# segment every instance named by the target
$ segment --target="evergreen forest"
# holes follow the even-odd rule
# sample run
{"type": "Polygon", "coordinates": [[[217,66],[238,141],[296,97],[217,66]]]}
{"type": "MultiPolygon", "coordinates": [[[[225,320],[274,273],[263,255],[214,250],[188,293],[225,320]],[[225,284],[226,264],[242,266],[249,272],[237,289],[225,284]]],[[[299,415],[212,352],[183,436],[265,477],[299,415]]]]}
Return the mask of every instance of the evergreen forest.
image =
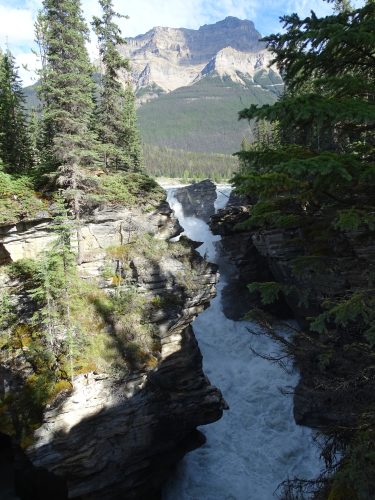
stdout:
{"type": "MultiPolygon", "coordinates": [[[[118,288],[122,282],[120,266],[127,265],[134,253],[133,246],[109,249],[105,257],[107,264],[102,276],[117,292],[107,297],[96,283],[90,283],[79,274],[76,266],[88,261],[82,250],[85,228],[81,218],[103,207],[138,207],[142,214],[151,211],[164,199],[164,193],[154,180],[144,173],[141,145],[136,122],[135,98],[130,84],[125,88],[117,81],[118,70],[129,68],[129,62],[121,57],[116,47],[125,42],[116,21],[120,15],[114,10],[112,0],[99,0],[103,16],[93,18],[92,26],[98,38],[100,55],[105,69],[98,83],[94,83],[92,66],[86,48],[89,30],[83,17],[80,2],[75,0],[45,0],[38,16],[35,28],[41,62],[38,87],[39,107],[31,113],[26,110],[25,99],[14,58],[9,50],[0,54],[0,224],[6,234],[15,223],[27,228],[28,221],[49,221],[50,244],[41,248],[39,253],[13,261],[4,246],[0,245],[1,282],[13,284],[2,287],[0,297],[0,344],[3,354],[2,363],[5,367],[18,359],[23,381],[14,392],[1,394],[0,419],[2,432],[12,435],[24,447],[29,444],[33,430],[39,426],[43,408],[59,394],[71,392],[73,377],[104,365],[116,366],[123,357],[125,369],[153,361],[152,334],[149,323],[152,306],[130,285],[120,292],[118,288]],[[121,357],[109,336],[108,324],[123,321],[131,320],[132,342],[122,328],[121,357]],[[148,341],[138,341],[137,332],[148,341]],[[117,262],[117,269],[112,269],[113,262],[117,262]]],[[[149,252],[153,242],[151,237],[138,242],[138,253],[149,252]]],[[[168,253],[168,247],[159,244],[159,253],[168,253]]],[[[128,236],[137,232],[129,225],[128,236]]]]}

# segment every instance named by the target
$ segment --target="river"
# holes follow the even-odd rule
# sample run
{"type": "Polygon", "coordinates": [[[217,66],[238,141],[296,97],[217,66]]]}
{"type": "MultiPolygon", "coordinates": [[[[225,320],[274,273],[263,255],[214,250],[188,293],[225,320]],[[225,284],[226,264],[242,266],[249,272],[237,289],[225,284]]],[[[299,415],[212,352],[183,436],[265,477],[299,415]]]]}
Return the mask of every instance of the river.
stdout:
{"type": "MultiPolygon", "coordinates": [[[[317,447],[313,440],[313,433],[310,429],[296,425],[294,421],[292,396],[283,394],[279,388],[295,387],[298,381],[298,372],[288,373],[279,366],[253,354],[250,345],[258,352],[267,354],[278,352],[278,346],[267,336],[250,334],[249,329],[259,332],[259,327],[254,323],[243,321],[233,321],[226,318],[223,312],[221,295],[225,282],[223,277],[217,287],[217,295],[208,309],[198,316],[193,325],[203,356],[204,370],[211,382],[221,390],[230,408],[218,422],[199,429],[206,435],[207,442],[204,446],[186,455],[164,489],[163,500],[273,500],[279,483],[288,478],[312,478],[318,474],[322,465],[317,447]]],[[[185,217],[182,206],[174,197],[175,188],[169,188],[168,200],[187,236],[194,240],[205,242],[197,250],[211,262],[217,261],[219,236],[214,236],[205,222],[194,217],[185,217]]],[[[216,203],[216,209],[223,208],[227,202],[230,187],[220,187],[216,203]]]]}

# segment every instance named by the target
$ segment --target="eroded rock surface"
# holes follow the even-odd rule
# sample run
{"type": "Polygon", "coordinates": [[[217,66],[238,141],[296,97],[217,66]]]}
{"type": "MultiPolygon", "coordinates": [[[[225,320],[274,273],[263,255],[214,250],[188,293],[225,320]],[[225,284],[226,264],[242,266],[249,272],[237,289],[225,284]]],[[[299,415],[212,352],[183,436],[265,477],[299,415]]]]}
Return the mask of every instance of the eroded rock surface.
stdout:
{"type": "MultiPolygon", "coordinates": [[[[166,202],[149,213],[145,213],[142,209],[134,207],[130,208],[121,207],[117,208],[105,207],[95,209],[92,213],[82,220],[82,248],[83,264],[87,263],[88,274],[95,272],[91,267],[97,267],[95,263],[102,261],[104,252],[106,248],[127,243],[135,239],[139,235],[149,233],[161,239],[168,239],[178,234],[181,229],[168,204],[166,202]]],[[[50,218],[42,218],[36,220],[24,221],[14,224],[0,226],[0,259],[3,263],[14,262],[26,258],[34,258],[43,251],[48,249],[55,237],[50,218]]],[[[85,265],[80,269],[85,270],[85,265]]]]}
{"type": "MultiPolygon", "coordinates": [[[[242,319],[245,314],[253,307],[257,307],[261,305],[258,294],[249,292],[248,285],[253,282],[273,281],[273,278],[266,257],[260,254],[254,243],[253,236],[253,231],[249,228],[237,226],[249,218],[249,207],[241,204],[244,200],[235,196],[231,195],[228,205],[225,209],[220,210],[211,219],[210,227],[213,233],[221,235],[222,258],[226,259],[225,269],[227,270],[227,284],[223,291],[223,309],[226,316],[231,319],[236,320],[242,319]]],[[[275,311],[281,316],[290,316],[290,310],[283,300],[270,308],[275,311]]]]}
{"type": "MultiPolygon", "coordinates": [[[[130,266],[132,280],[150,301],[156,297],[165,305],[153,314],[152,322],[157,326],[160,354],[154,366],[140,366],[130,373],[122,374],[92,372],[74,377],[73,392],[62,395],[45,410],[42,426],[35,432],[33,444],[26,449],[26,455],[16,454],[16,482],[22,498],[42,500],[50,500],[52,490],[57,499],[74,498],[83,500],[150,499],[159,498],[161,486],[169,474],[174,464],[188,451],[202,444],[202,437],[195,428],[221,418],[225,403],[219,390],[212,386],[202,370],[202,358],[190,324],[215,295],[216,267],[207,263],[196,253],[191,245],[190,253],[184,253],[184,259],[172,255],[161,258],[133,257],[130,266]]],[[[98,209],[83,223],[83,262],[79,267],[82,277],[96,280],[104,290],[111,285],[101,277],[106,248],[134,241],[143,234],[153,234],[156,238],[167,239],[179,233],[181,229],[168,206],[164,205],[151,213],[144,213],[136,209],[98,209]]],[[[0,246],[10,262],[26,257],[34,257],[48,247],[53,237],[49,220],[39,220],[1,228],[0,246]]],[[[11,371],[16,364],[10,361],[1,374],[1,391],[17,385],[17,375],[11,371]]],[[[3,276],[0,286],[11,287],[10,281],[3,276]]],[[[27,367],[19,365],[20,378],[27,367]]]]}
{"type": "Polygon", "coordinates": [[[217,197],[216,186],[213,182],[208,179],[185,187],[176,189],[175,198],[183,205],[185,217],[190,217],[194,216],[208,223],[210,219],[215,213],[215,202],[217,197]]]}
{"type": "MultiPolygon", "coordinates": [[[[234,283],[277,282],[289,288],[282,303],[275,309],[271,310],[278,318],[283,311],[287,316],[296,318],[301,332],[306,331],[308,335],[296,335],[290,351],[301,374],[301,378],[294,392],[294,415],[297,423],[323,429],[355,427],[358,415],[365,412],[373,393],[373,377],[366,375],[371,372],[373,364],[365,349],[360,356],[352,346],[359,341],[355,327],[341,331],[335,335],[310,331],[308,318],[315,318],[324,311],[322,304],[328,299],[333,303],[342,297],[345,291],[361,290],[366,287],[368,271],[373,266],[375,257],[373,235],[359,231],[330,233],[330,238],[319,240],[319,244],[324,246],[320,256],[309,260],[311,247],[316,244],[315,236],[302,228],[280,228],[258,231],[240,225],[248,218],[251,208],[249,203],[245,205],[229,206],[213,217],[211,225],[213,232],[223,236],[222,245],[230,261],[234,266],[234,283]]],[[[256,304],[246,290],[234,292],[229,286],[227,299],[236,292],[243,293],[248,309],[256,304]]],[[[233,308],[228,312],[233,315],[233,308]]]]}

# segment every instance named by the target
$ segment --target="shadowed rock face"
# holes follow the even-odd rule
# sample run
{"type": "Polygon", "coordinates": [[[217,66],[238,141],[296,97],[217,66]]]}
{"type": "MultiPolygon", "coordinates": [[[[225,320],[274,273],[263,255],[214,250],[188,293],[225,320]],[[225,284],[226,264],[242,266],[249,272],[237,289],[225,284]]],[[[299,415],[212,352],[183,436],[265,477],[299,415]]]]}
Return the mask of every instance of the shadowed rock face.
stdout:
{"type": "MultiPolygon", "coordinates": [[[[159,311],[152,320],[156,326],[160,352],[157,367],[139,367],[129,375],[116,375],[105,373],[91,373],[75,376],[73,391],[51,404],[44,412],[42,426],[35,432],[33,445],[25,450],[26,454],[19,450],[14,453],[14,466],[18,496],[26,500],[74,499],[87,500],[145,499],[154,500],[160,497],[161,487],[175,464],[186,452],[203,444],[202,437],[196,428],[219,419],[226,405],[219,390],[212,386],[202,370],[202,357],[190,324],[198,314],[204,310],[215,295],[217,267],[207,263],[196,253],[192,244],[188,263],[173,255],[160,259],[134,258],[131,264],[132,274],[139,287],[150,299],[157,296],[166,302],[173,296],[178,298],[159,311]]],[[[84,223],[84,261],[79,268],[80,274],[87,279],[99,279],[100,287],[105,288],[109,285],[100,278],[106,247],[121,244],[124,238],[127,242],[143,232],[167,239],[179,233],[180,228],[170,209],[162,205],[152,213],[142,213],[136,209],[110,209],[97,211],[84,223]]],[[[53,236],[47,220],[30,222],[25,225],[3,228],[0,239],[12,261],[45,249],[53,236]]],[[[17,373],[13,373],[11,363],[0,372],[0,389],[9,388],[16,383],[17,373]]],[[[0,281],[0,287],[12,286],[6,280],[0,281]]]]}
{"type": "Polygon", "coordinates": [[[208,179],[176,190],[175,197],[184,207],[184,213],[185,217],[190,217],[194,216],[208,223],[210,219],[215,213],[215,202],[217,197],[216,190],[216,185],[208,179]]]}
{"type": "MultiPolygon", "coordinates": [[[[196,436],[196,426],[211,423],[221,417],[224,404],[220,392],[209,383],[202,371],[201,355],[191,328],[176,326],[165,337],[165,341],[180,338],[180,349],[163,360],[156,369],[148,374],[138,374],[127,380],[116,380],[100,375],[79,376],[75,381],[75,390],[61,406],[46,412],[44,425],[36,432],[36,444],[28,450],[28,456],[34,466],[47,470],[64,479],[71,498],[98,500],[156,498],[162,484],[169,474],[171,468],[187,451],[203,444],[196,436]]],[[[35,498],[44,499],[42,483],[36,488],[42,495],[35,498]]]]}
{"type": "MultiPolygon", "coordinates": [[[[325,252],[316,268],[307,262],[297,273],[294,266],[296,258],[308,255],[310,246],[317,243],[312,235],[300,228],[279,228],[257,231],[250,229],[234,230],[235,225],[247,219],[251,207],[246,200],[238,200],[246,205],[228,206],[212,218],[211,228],[215,234],[221,234],[224,251],[234,267],[234,282],[250,283],[254,281],[275,281],[284,285],[295,287],[297,291],[288,293],[285,298],[285,311],[296,318],[302,331],[309,326],[306,318],[313,317],[321,313],[322,302],[328,298],[333,302],[342,296],[343,291],[364,289],[367,285],[366,278],[375,260],[375,248],[373,235],[362,231],[349,231],[344,234],[337,234],[328,241],[325,252]],[[302,291],[307,291],[307,298],[302,296],[302,291]]],[[[337,335],[310,333],[312,339],[296,335],[294,341],[294,360],[302,376],[294,392],[294,416],[297,423],[324,430],[356,428],[358,416],[364,414],[373,398],[374,392],[373,377],[361,376],[373,368],[372,356],[364,350],[360,355],[350,347],[361,337],[354,325],[351,329],[344,329],[337,335]],[[328,349],[331,357],[328,366],[321,368],[318,364],[328,349]]],[[[248,310],[253,303],[248,295],[248,310]]],[[[280,309],[271,312],[280,317],[280,309]]],[[[228,312],[233,315],[233,308],[228,312]]]]}
{"type": "MultiPolygon", "coordinates": [[[[249,207],[242,204],[247,201],[232,193],[227,208],[220,210],[211,219],[210,227],[213,233],[221,235],[222,258],[225,259],[226,278],[227,284],[223,291],[223,310],[228,319],[239,320],[253,307],[261,307],[261,302],[258,294],[249,292],[248,285],[253,282],[273,281],[273,276],[268,264],[266,257],[260,254],[253,241],[253,230],[244,228],[240,229],[234,227],[249,218],[249,207]]],[[[284,300],[279,300],[277,303],[268,307],[269,312],[276,313],[279,317],[291,317],[292,313],[284,300]]]]}

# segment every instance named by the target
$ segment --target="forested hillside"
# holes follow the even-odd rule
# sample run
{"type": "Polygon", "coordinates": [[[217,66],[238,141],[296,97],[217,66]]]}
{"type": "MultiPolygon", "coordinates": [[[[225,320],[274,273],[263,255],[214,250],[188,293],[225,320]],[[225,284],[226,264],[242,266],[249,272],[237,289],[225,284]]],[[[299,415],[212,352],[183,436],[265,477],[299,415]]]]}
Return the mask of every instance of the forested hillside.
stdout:
{"type": "Polygon", "coordinates": [[[149,145],[145,144],[143,148],[145,169],[149,175],[157,177],[163,177],[180,178],[185,182],[208,178],[218,182],[223,180],[228,181],[238,169],[238,159],[234,156],[211,153],[203,153],[173,149],[166,147],[149,145]]]}
{"type": "MultiPolygon", "coordinates": [[[[250,143],[253,139],[252,123],[238,121],[237,114],[239,110],[252,104],[273,104],[283,92],[283,82],[276,67],[269,68],[270,54],[259,40],[260,35],[251,21],[230,17],[211,25],[206,25],[196,30],[155,27],[144,35],[127,39],[127,44],[118,44],[119,51],[131,59],[131,72],[123,68],[117,74],[123,85],[131,78],[139,106],[137,112],[142,141],[146,148],[165,147],[174,151],[173,156],[181,158],[185,156],[185,164],[189,163],[192,157],[189,152],[203,153],[195,171],[191,173],[191,177],[223,177],[222,157],[216,170],[215,163],[201,162],[209,154],[230,155],[239,148],[244,137],[250,143]]],[[[38,83],[25,89],[26,100],[28,109],[38,110],[38,83]]],[[[157,171],[164,175],[180,175],[181,167],[174,169],[164,168],[158,160],[157,171]]],[[[94,80],[100,87],[100,65],[97,60],[94,80]]],[[[229,160],[225,171],[232,171],[233,161],[229,160]]]]}
{"type": "Polygon", "coordinates": [[[252,283],[250,289],[259,292],[265,305],[275,301],[281,294],[300,320],[301,329],[287,342],[275,333],[267,316],[254,310],[252,314],[258,317],[269,333],[282,344],[288,355],[292,356],[301,370],[302,379],[295,395],[295,413],[301,423],[320,428],[326,437],[323,452],[327,469],[317,481],[288,481],[285,486],[285,498],[305,498],[314,491],[313,498],[336,500],[369,500],[375,497],[375,400],[374,343],[375,323],[374,309],[375,235],[375,63],[375,2],[367,0],[362,8],[353,9],[347,1],[336,1],[335,15],[319,18],[313,14],[303,20],[296,15],[282,17],[285,32],[264,38],[285,78],[286,94],[272,106],[252,106],[239,113],[242,119],[269,123],[268,132],[260,135],[257,142],[239,153],[241,168],[234,178],[236,190],[251,198],[250,216],[237,229],[252,231],[255,246],[268,260],[276,281],[252,283]]]}
{"type": "MultiPolygon", "coordinates": [[[[280,90],[278,86],[271,91],[259,86],[257,79],[262,75],[255,76],[254,83],[245,77],[246,86],[235,82],[229,78],[209,75],[193,85],[178,89],[168,94],[164,94],[140,107],[138,111],[140,128],[144,143],[189,151],[212,153],[230,154],[239,149],[242,139],[252,140],[253,136],[251,126],[245,122],[238,121],[237,116],[238,111],[246,105],[257,104],[272,104],[277,100],[280,90]]],[[[265,79],[269,80],[269,75],[264,75],[265,79]]]]}

